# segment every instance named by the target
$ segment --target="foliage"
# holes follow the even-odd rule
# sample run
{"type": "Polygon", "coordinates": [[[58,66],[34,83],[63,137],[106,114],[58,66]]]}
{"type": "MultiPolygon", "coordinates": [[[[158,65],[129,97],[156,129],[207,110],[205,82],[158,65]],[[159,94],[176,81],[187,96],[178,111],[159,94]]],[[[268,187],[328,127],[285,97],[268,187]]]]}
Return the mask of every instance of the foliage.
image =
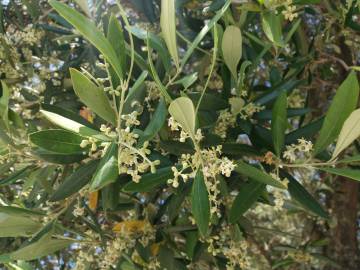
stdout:
{"type": "Polygon", "coordinates": [[[200,1],[173,0],[153,1],[51,1],[5,1],[0,6],[0,69],[1,79],[0,112],[0,227],[1,263],[9,269],[50,269],[53,262],[64,269],[232,269],[320,269],[328,266],[340,267],[326,250],[330,228],[335,221],[326,202],[337,175],[360,181],[358,162],[359,112],[357,108],[359,91],[356,61],[349,63],[339,55],[339,46],[347,46],[349,54],[356,59],[360,47],[358,19],[360,6],[359,1],[234,1],[228,0],[200,1]],[[318,100],[317,107],[312,106],[314,89],[325,93],[334,92],[330,102],[318,100]],[[342,36],[341,45],[336,38],[340,32],[342,36]],[[340,69],[345,74],[339,79],[340,69]]]}

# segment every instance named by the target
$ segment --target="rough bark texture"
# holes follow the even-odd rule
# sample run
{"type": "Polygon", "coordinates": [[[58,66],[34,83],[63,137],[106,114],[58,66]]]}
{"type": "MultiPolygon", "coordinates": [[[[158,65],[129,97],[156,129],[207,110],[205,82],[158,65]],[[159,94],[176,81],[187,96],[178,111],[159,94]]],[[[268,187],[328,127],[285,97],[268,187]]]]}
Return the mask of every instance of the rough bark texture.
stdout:
{"type": "MultiPolygon", "coordinates": [[[[329,246],[328,255],[343,267],[341,269],[354,270],[360,269],[360,264],[357,237],[357,214],[358,210],[357,208],[359,188],[358,183],[343,177],[338,177],[335,182],[334,193],[331,203],[331,207],[333,211],[332,215],[336,217],[337,223],[335,227],[331,231],[331,242],[329,246]]],[[[329,269],[334,269],[330,267],[329,269]]]]}

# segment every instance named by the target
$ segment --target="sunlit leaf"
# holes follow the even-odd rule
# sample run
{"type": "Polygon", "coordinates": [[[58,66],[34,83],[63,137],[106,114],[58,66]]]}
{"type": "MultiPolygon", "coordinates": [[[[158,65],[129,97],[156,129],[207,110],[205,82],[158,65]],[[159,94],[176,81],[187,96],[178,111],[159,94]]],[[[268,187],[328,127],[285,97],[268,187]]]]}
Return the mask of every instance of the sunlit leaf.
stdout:
{"type": "Polygon", "coordinates": [[[43,236],[40,240],[36,242],[21,248],[18,250],[10,254],[10,258],[14,260],[23,260],[27,261],[37,259],[51,254],[55,252],[64,249],[76,241],[65,239],[55,239],[48,235],[43,236]]]}
{"type": "Polygon", "coordinates": [[[351,113],[355,108],[357,104],[359,93],[359,85],[357,80],[356,73],[352,71],[346,79],[340,86],[337,91],[335,96],[327,113],[318,138],[317,139],[314,148],[314,155],[316,155],[323,151],[327,146],[335,140],[340,132],[342,126],[345,121],[351,113]]]}
{"type": "Polygon", "coordinates": [[[119,78],[123,78],[123,72],[120,61],[117,56],[112,46],[101,31],[97,28],[93,21],[93,20],[87,18],[83,15],[67,5],[59,2],[55,0],[50,0],[49,3],[55,10],[80,32],[82,36],[95,46],[104,56],[106,60],[110,63],[116,72],[119,78]]]}
{"type": "Polygon", "coordinates": [[[24,217],[17,215],[6,213],[5,213],[0,210],[0,237],[11,237],[28,236],[34,233],[41,228],[42,224],[28,217],[24,217]]]}
{"type": "Polygon", "coordinates": [[[281,47],[285,45],[284,44],[282,33],[282,16],[281,14],[277,14],[273,11],[267,11],[262,14],[262,24],[263,30],[268,39],[272,42],[277,46],[281,47]]]}
{"type": "Polygon", "coordinates": [[[161,9],[160,24],[162,32],[163,37],[170,53],[177,67],[179,66],[179,61],[177,45],[176,36],[176,19],[175,4],[175,0],[162,0],[161,3],[161,9]]]}
{"type": "Polygon", "coordinates": [[[360,136],[360,109],[358,109],[353,112],[350,115],[346,120],[340,132],[336,146],[332,156],[332,159],[334,159],[345,149],[354,141],[360,136]]]}
{"type": "Polygon", "coordinates": [[[186,132],[193,136],[195,133],[195,111],[194,106],[190,98],[184,97],[180,97],[171,102],[171,103],[168,110],[171,115],[181,126],[186,132]]]}
{"type": "Polygon", "coordinates": [[[103,88],[97,86],[93,83],[84,75],[81,72],[74,69],[70,69],[71,78],[73,83],[74,90],[77,95],[86,106],[87,106],[98,115],[105,120],[113,124],[116,124],[116,114],[112,107],[111,108],[110,102],[108,98],[105,93],[103,88]]]}
{"type": "Polygon", "coordinates": [[[237,78],[237,67],[240,61],[242,54],[242,37],[240,29],[238,27],[230,25],[225,30],[222,41],[222,52],[224,59],[225,62],[232,74],[234,78],[237,78]]]}

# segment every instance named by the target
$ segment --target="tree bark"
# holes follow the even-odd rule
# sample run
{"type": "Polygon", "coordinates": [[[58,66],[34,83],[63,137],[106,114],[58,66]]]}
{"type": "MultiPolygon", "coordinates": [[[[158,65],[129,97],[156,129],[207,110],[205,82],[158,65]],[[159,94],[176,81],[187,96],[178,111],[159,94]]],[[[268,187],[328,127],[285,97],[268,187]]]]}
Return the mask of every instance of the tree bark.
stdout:
{"type": "MultiPolygon", "coordinates": [[[[330,200],[330,204],[332,211],[331,216],[335,218],[336,222],[335,226],[331,228],[330,233],[331,237],[327,252],[328,256],[336,261],[341,267],[341,269],[352,270],[356,270],[360,269],[360,256],[357,236],[358,234],[358,206],[359,184],[358,182],[344,177],[337,177],[334,182],[334,192],[330,200]]],[[[342,58],[349,66],[353,65],[353,60],[351,50],[345,43],[345,39],[342,35],[339,39],[339,44],[342,54],[342,58]]],[[[344,81],[349,71],[344,70],[339,75],[340,82],[344,81]]],[[[337,269],[339,268],[329,267],[328,269],[337,269]]]]}

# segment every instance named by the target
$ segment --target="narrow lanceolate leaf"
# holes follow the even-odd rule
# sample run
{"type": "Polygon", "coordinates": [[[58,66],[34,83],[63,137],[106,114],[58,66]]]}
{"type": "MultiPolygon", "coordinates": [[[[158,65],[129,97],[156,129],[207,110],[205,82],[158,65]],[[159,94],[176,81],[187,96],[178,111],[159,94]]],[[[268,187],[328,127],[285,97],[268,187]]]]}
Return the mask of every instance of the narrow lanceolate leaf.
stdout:
{"type": "Polygon", "coordinates": [[[182,68],[184,66],[200,43],[207,34],[222,17],[225,13],[229,7],[232,1],[233,0],[227,0],[224,5],[216,14],[202,29],[198,34],[187,50],[183,58],[182,59],[181,64],[182,68]]]}
{"type": "Polygon", "coordinates": [[[45,110],[40,110],[40,111],[49,121],[58,126],[62,128],[79,134],[85,136],[103,136],[101,132],[98,131],[88,127],[80,123],[59,114],[45,110]]]}
{"type": "Polygon", "coordinates": [[[0,119],[3,120],[4,123],[7,128],[9,128],[8,117],[8,106],[10,94],[10,91],[7,85],[2,81],[1,80],[2,91],[2,95],[0,98],[0,119]]]}
{"type": "Polygon", "coordinates": [[[236,165],[235,171],[261,183],[267,184],[278,188],[285,189],[286,189],[286,186],[281,182],[280,181],[273,178],[268,174],[258,169],[253,166],[249,165],[242,161],[238,161],[236,165]]]}
{"type": "Polygon", "coordinates": [[[75,0],[75,1],[86,15],[89,17],[91,17],[91,14],[88,2],[88,0],[75,0]]]}
{"type": "Polygon", "coordinates": [[[116,123],[116,114],[111,106],[108,98],[105,93],[103,88],[97,86],[92,82],[84,75],[81,72],[74,69],[70,69],[71,78],[73,83],[74,90],[75,92],[82,102],[98,115],[105,120],[115,125],[116,123]]]}
{"type": "Polygon", "coordinates": [[[23,217],[40,217],[45,215],[45,213],[40,211],[24,208],[16,206],[0,206],[0,213],[5,213],[11,215],[23,217]]]}
{"type": "Polygon", "coordinates": [[[281,47],[285,45],[284,44],[282,34],[282,18],[281,14],[275,14],[275,12],[271,11],[267,11],[262,14],[262,27],[265,34],[270,41],[274,43],[274,45],[281,47]]]}
{"type": "Polygon", "coordinates": [[[334,141],[340,132],[342,126],[351,113],[356,107],[358,99],[359,93],[359,86],[357,78],[356,73],[352,71],[343,83],[339,87],[335,96],[327,113],[318,138],[315,144],[314,151],[314,155],[318,154],[327,148],[326,147],[334,141]]]}
{"type": "Polygon", "coordinates": [[[42,225],[40,222],[37,222],[32,219],[28,217],[23,217],[19,215],[16,215],[4,213],[0,213],[0,237],[13,237],[28,236],[34,233],[40,229],[42,225]]]}
{"type": "Polygon", "coordinates": [[[48,234],[38,240],[38,241],[24,247],[10,254],[10,258],[13,260],[25,260],[25,261],[37,259],[54,253],[55,252],[66,248],[70,245],[76,241],[65,239],[54,239],[48,234]]]}
{"type": "Polygon", "coordinates": [[[285,172],[281,172],[281,175],[289,180],[288,186],[288,190],[291,196],[291,198],[298,202],[303,208],[323,218],[329,218],[328,214],[319,203],[301,184],[291,175],[285,172]]]}
{"type": "Polygon", "coordinates": [[[154,113],[150,122],[144,131],[144,133],[140,136],[139,140],[139,144],[141,144],[152,139],[160,130],[166,121],[167,111],[166,104],[163,98],[161,98],[157,107],[154,113]]]}
{"type": "Polygon", "coordinates": [[[21,179],[23,179],[27,176],[28,176],[30,172],[30,170],[36,167],[32,165],[29,165],[20,170],[16,171],[12,173],[8,176],[4,178],[0,179],[0,186],[9,185],[14,183],[21,179]]]}
{"type": "Polygon", "coordinates": [[[51,129],[49,130],[45,130],[32,133],[29,136],[30,141],[37,146],[43,149],[50,151],[54,153],[67,154],[80,154],[85,151],[79,146],[84,138],[84,137],[80,136],[77,134],[69,131],[58,129],[51,129]]]}
{"type": "Polygon", "coordinates": [[[80,32],[80,34],[99,50],[104,56],[104,57],[110,64],[114,69],[118,76],[122,79],[123,77],[123,72],[120,61],[117,56],[115,51],[110,43],[105,37],[102,32],[98,29],[91,19],[88,18],[67,5],[59,2],[55,0],[50,0],[49,3],[55,10],[80,32]]]}
{"type": "MultiPolygon", "coordinates": [[[[112,14],[109,21],[107,37],[108,40],[113,47],[115,52],[119,59],[121,67],[123,71],[126,70],[126,44],[125,42],[123,30],[121,25],[119,21],[114,14],[112,14]]],[[[120,84],[120,80],[118,80],[122,78],[117,78],[115,70],[111,67],[110,66],[111,79],[113,83],[114,88],[115,88],[120,84]]]]}
{"type": "Polygon", "coordinates": [[[172,101],[170,105],[168,110],[171,115],[181,126],[184,130],[192,136],[195,134],[195,111],[193,103],[190,98],[184,97],[180,97],[173,101],[172,101]]]}
{"type": "Polygon", "coordinates": [[[360,170],[356,170],[347,168],[327,168],[323,167],[318,169],[332,174],[333,174],[346,177],[355,180],[360,181],[360,170]]]}
{"type": "Polygon", "coordinates": [[[117,155],[118,148],[116,144],[112,143],[108,148],[105,154],[102,158],[92,179],[90,185],[90,190],[93,191],[100,189],[105,186],[113,182],[115,182],[118,176],[118,172],[117,155]]]}
{"type": "Polygon", "coordinates": [[[266,186],[265,184],[255,181],[251,181],[240,187],[240,190],[237,196],[234,201],[229,214],[229,218],[231,223],[235,223],[257,200],[258,198],[264,190],[266,186]]]}
{"type": "Polygon", "coordinates": [[[99,161],[93,160],[84,165],[81,166],[77,169],[69,176],[63,181],[55,191],[50,198],[50,201],[57,201],[62,200],[76,193],[90,181],[92,176],[96,169],[99,161]]]}
{"type": "Polygon", "coordinates": [[[207,188],[205,182],[203,174],[201,170],[198,170],[195,177],[193,184],[191,196],[191,207],[193,215],[200,233],[202,236],[206,236],[208,231],[209,224],[210,218],[210,205],[207,188]]]}
{"type": "Polygon", "coordinates": [[[283,148],[285,139],[285,133],[287,126],[287,97],[286,92],[283,92],[277,99],[274,105],[272,112],[271,131],[272,131],[273,143],[276,155],[280,157],[282,148],[283,148]]]}
{"type": "Polygon", "coordinates": [[[242,54],[242,37],[240,29],[238,27],[230,25],[225,30],[222,41],[222,52],[224,59],[225,63],[231,72],[234,78],[236,79],[237,77],[237,67],[240,61],[242,54]]]}
{"type": "Polygon", "coordinates": [[[360,109],[356,109],[358,110],[353,111],[350,116],[346,119],[339,135],[335,150],[334,151],[332,157],[332,159],[334,159],[346,148],[354,141],[360,136],[360,109]]]}
{"type": "Polygon", "coordinates": [[[179,60],[177,47],[176,36],[176,17],[175,4],[175,0],[162,0],[161,3],[161,11],[160,24],[162,32],[163,37],[168,48],[169,52],[172,57],[174,61],[176,66],[179,67],[179,60]]]}
{"type": "Polygon", "coordinates": [[[337,161],[337,163],[353,163],[360,162],[360,155],[356,155],[354,156],[348,157],[337,161]]]}

